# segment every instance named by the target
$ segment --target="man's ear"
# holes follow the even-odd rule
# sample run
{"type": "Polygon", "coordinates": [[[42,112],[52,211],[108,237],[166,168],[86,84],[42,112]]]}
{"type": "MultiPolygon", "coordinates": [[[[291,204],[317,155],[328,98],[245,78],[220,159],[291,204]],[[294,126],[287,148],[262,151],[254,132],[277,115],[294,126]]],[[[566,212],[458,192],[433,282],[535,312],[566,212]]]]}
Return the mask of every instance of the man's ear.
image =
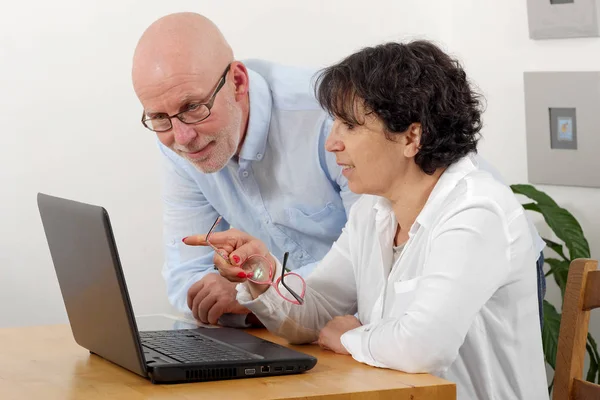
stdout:
{"type": "Polygon", "coordinates": [[[249,88],[249,79],[248,72],[245,66],[242,62],[236,61],[231,64],[231,70],[230,75],[235,86],[235,93],[236,101],[240,100],[247,95],[249,88]]]}
{"type": "Polygon", "coordinates": [[[422,128],[420,123],[412,123],[404,133],[405,140],[405,144],[404,153],[405,157],[410,158],[415,157],[418,152],[420,148],[420,143],[422,132],[422,128]]]}

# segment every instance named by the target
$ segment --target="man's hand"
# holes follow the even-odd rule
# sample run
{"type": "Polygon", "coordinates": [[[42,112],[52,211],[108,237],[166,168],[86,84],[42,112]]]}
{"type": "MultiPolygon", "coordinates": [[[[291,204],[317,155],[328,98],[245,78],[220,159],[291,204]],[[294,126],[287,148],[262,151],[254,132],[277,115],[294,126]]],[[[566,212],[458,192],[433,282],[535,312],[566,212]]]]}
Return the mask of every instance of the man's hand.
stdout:
{"type": "Polygon", "coordinates": [[[206,324],[217,324],[218,320],[222,315],[227,313],[242,314],[248,314],[250,311],[238,303],[236,299],[237,292],[235,288],[237,283],[231,282],[220,275],[215,273],[209,273],[199,281],[192,285],[188,291],[187,302],[195,319],[206,324]]]}
{"type": "Polygon", "coordinates": [[[362,325],[358,319],[352,315],[345,315],[347,316],[336,317],[326,324],[326,325],[321,331],[319,335],[318,343],[322,348],[333,351],[339,354],[349,354],[341,342],[341,336],[348,331],[360,327],[362,325]]]}

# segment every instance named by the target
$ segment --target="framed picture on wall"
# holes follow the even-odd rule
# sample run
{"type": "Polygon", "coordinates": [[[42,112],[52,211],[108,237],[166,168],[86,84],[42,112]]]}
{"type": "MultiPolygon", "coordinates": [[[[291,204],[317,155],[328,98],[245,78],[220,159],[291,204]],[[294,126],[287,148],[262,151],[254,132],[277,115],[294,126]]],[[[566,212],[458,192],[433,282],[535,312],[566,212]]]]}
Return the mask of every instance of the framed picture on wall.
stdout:
{"type": "Polygon", "coordinates": [[[562,185],[600,188],[600,158],[597,153],[600,148],[600,135],[596,134],[600,121],[600,71],[532,71],[524,73],[524,87],[527,149],[528,181],[535,184],[562,185]]]}
{"type": "Polygon", "coordinates": [[[600,8],[600,0],[527,0],[527,5],[529,32],[530,39],[554,39],[563,38],[596,37],[600,36],[599,16],[600,8]]]}

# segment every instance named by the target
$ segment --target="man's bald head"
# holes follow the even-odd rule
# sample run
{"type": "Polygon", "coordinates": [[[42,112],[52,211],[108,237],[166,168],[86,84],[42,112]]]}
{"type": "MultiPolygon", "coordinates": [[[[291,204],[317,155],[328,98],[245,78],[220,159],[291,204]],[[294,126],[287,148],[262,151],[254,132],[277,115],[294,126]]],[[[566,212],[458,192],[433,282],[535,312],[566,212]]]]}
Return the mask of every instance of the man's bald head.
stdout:
{"type": "Polygon", "coordinates": [[[218,28],[208,19],[198,14],[190,13],[177,13],[160,18],[147,28],[140,39],[134,53],[132,75],[134,89],[144,109],[144,126],[152,128],[157,120],[164,127],[168,120],[171,125],[157,132],[160,142],[188,160],[203,172],[211,173],[222,169],[231,158],[240,151],[245,135],[249,113],[249,75],[243,63],[234,60],[232,50],[218,28]]]}
{"type": "Polygon", "coordinates": [[[181,74],[195,74],[204,75],[211,79],[220,74],[227,64],[233,61],[233,53],[231,48],[217,26],[211,21],[202,15],[194,13],[176,13],[160,18],[148,27],[140,39],[134,52],[132,76],[134,87],[137,93],[140,87],[181,74]]]}

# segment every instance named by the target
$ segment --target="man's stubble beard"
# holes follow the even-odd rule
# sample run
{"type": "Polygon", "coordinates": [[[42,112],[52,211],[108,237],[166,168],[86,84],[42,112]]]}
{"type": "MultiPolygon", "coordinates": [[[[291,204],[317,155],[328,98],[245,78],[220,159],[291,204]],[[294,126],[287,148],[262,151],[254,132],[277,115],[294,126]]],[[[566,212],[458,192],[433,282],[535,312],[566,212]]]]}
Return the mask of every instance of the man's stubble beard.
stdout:
{"type": "Polygon", "coordinates": [[[197,169],[203,173],[212,173],[220,171],[236,153],[239,144],[242,115],[242,110],[234,105],[229,99],[226,103],[229,125],[210,136],[203,136],[201,146],[196,143],[192,146],[186,146],[185,151],[197,151],[212,141],[214,141],[215,145],[206,159],[196,160],[185,157],[185,153],[182,155],[197,169]]]}

